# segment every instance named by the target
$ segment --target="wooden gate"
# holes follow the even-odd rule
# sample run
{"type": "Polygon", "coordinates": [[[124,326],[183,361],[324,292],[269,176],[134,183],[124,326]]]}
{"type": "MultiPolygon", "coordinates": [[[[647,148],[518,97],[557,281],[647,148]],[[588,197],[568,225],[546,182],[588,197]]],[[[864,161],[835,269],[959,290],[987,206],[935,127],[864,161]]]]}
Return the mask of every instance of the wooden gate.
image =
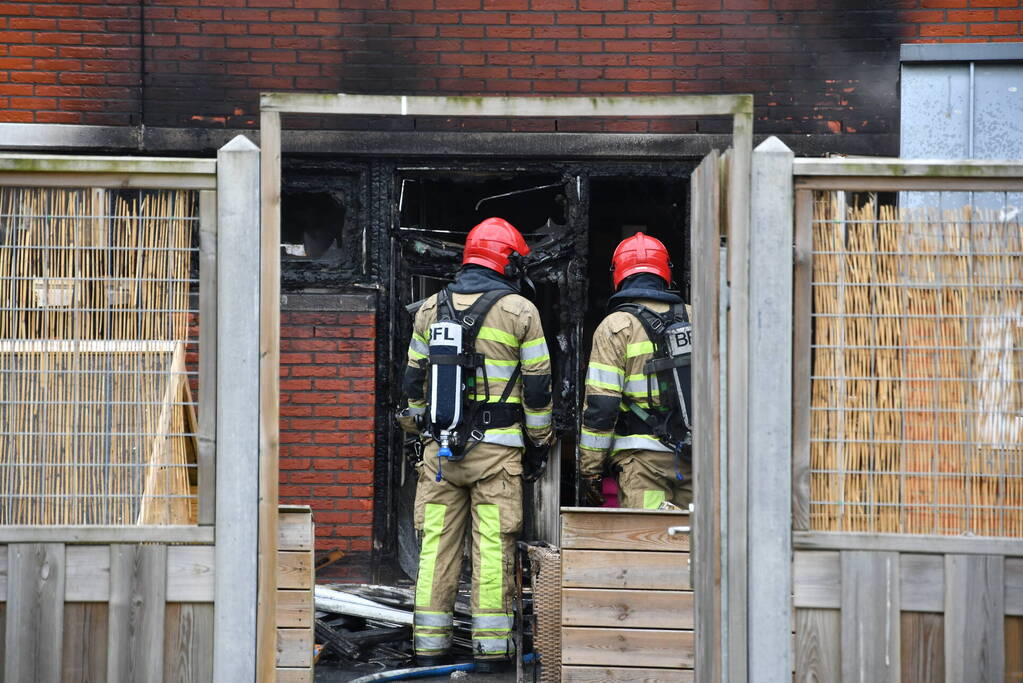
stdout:
{"type": "Polygon", "coordinates": [[[1023,420],[1019,417],[1023,402],[1023,234],[1017,208],[1023,184],[1023,165],[1002,163],[795,159],[791,166],[795,185],[795,262],[792,436],[793,603],[795,614],[794,667],[798,681],[1002,681],[1023,678],[1023,420]],[[963,210],[936,211],[954,202],[963,210]]]}
{"type": "MultiPolygon", "coordinates": [[[[259,392],[259,275],[251,264],[260,262],[258,219],[259,149],[240,136],[221,149],[215,159],[114,158],[0,154],[0,594],[0,680],[15,683],[71,681],[256,680],[257,551],[276,553],[276,539],[257,548],[257,528],[277,519],[258,518],[258,435],[275,433],[276,422],[260,425],[267,416],[250,399],[259,392]]],[[[273,602],[266,620],[273,637],[273,602]]]]}

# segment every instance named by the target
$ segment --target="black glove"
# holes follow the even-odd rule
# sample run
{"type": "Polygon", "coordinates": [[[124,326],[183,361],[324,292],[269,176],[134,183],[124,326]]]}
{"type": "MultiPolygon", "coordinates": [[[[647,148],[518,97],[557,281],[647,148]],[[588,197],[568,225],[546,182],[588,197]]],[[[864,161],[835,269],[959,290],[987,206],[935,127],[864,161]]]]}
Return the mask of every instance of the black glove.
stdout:
{"type": "Polygon", "coordinates": [[[548,459],[549,445],[533,445],[527,442],[523,455],[523,477],[526,482],[533,482],[540,478],[546,470],[548,459]]]}
{"type": "Polygon", "coordinates": [[[588,507],[602,507],[604,502],[604,497],[602,493],[602,479],[600,475],[582,475],[580,489],[581,505],[588,507]]]}

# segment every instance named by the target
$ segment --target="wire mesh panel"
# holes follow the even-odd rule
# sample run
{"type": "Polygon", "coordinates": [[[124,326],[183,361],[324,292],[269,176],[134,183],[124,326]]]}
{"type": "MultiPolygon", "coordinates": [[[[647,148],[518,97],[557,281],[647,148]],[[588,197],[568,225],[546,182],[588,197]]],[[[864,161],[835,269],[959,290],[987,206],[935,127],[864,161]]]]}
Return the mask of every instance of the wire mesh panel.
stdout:
{"type": "Polygon", "coordinates": [[[197,290],[198,199],[195,191],[122,191],[1,187],[0,192],[0,524],[94,525],[193,524],[196,520],[196,404],[193,398],[196,376],[198,311],[190,306],[190,291],[197,290]]]}
{"type": "Polygon", "coordinates": [[[923,208],[901,209],[872,200],[857,205],[840,192],[817,192],[813,214],[811,430],[811,528],[817,530],[1005,536],[1023,536],[1023,227],[1015,211],[963,209],[939,212],[923,208]]]}

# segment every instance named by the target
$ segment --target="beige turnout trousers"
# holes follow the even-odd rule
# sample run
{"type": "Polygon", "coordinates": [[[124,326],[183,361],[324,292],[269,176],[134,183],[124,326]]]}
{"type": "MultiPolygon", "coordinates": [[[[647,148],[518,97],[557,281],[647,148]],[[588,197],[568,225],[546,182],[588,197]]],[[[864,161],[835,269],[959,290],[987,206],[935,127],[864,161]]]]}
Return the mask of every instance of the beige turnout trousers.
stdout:
{"type": "Polygon", "coordinates": [[[418,655],[439,655],[449,651],[452,637],[453,609],[461,566],[466,528],[471,530],[472,588],[471,596],[473,649],[476,659],[506,659],[514,653],[512,633],[514,618],[514,557],[516,538],[522,524],[522,499],[521,462],[519,450],[492,444],[481,443],[460,462],[443,462],[443,480],[436,481],[438,445],[432,442],[426,449],[416,492],[415,523],[422,539],[415,602],[414,647],[418,655]],[[500,458],[507,465],[493,467],[500,458]]]}
{"type": "Polygon", "coordinates": [[[623,508],[638,508],[655,509],[664,501],[671,502],[686,511],[693,498],[692,463],[680,461],[680,469],[685,481],[679,481],[676,475],[674,454],[657,451],[631,451],[615,458],[615,464],[622,469],[617,478],[620,490],[619,505],[623,508]]]}

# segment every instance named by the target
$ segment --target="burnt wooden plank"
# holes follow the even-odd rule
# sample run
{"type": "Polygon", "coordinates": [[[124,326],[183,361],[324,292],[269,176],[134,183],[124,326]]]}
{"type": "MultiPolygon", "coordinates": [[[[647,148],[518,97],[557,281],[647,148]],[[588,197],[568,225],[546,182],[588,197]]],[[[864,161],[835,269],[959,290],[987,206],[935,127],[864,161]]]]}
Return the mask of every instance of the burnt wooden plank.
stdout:
{"type": "Polygon", "coordinates": [[[281,551],[276,554],[278,558],[277,567],[277,588],[296,589],[311,589],[313,581],[313,568],[312,553],[307,551],[281,551]]]}
{"type": "Polygon", "coordinates": [[[630,629],[562,627],[562,663],[566,665],[594,665],[615,667],[641,663],[653,668],[692,668],[694,664],[694,635],[692,631],[655,629],[630,629]]]}
{"type": "Polygon", "coordinates": [[[108,607],[106,603],[91,602],[87,603],[67,603],[64,607],[64,632],[62,664],[62,682],[67,683],[98,683],[106,680],[107,662],[108,607]]]}
{"type": "Polygon", "coordinates": [[[8,595],[6,615],[12,628],[6,628],[5,639],[4,680],[8,683],[56,683],[61,677],[60,658],[55,654],[63,651],[65,571],[65,546],[61,544],[9,544],[8,549],[8,595]]]}
{"type": "Polygon", "coordinates": [[[158,683],[163,680],[163,652],[166,604],[167,569],[167,545],[110,545],[111,566],[108,649],[108,678],[115,681],[146,683],[158,683]]]}
{"type": "Polygon", "coordinates": [[[944,617],[940,614],[904,611],[901,615],[901,647],[902,681],[912,681],[916,683],[945,683],[944,654],[944,617]]]}
{"type": "Polygon", "coordinates": [[[695,679],[693,670],[689,669],[643,668],[625,667],[563,666],[561,679],[562,683],[692,683],[695,679]]]}
{"type": "Polygon", "coordinates": [[[837,551],[795,551],[793,561],[793,605],[798,608],[823,608],[836,609],[840,607],[841,583],[840,556],[837,551]]]}
{"type": "Polygon", "coordinates": [[[899,561],[898,554],[893,552],[843,551],[841,555],[841,668],[842,680],[898,683],[900,679],[900,634],[899,561]]]}
{"type": "Polygon", "coordinates": [[[576,549],[689,551],[689,534],[668,535],[668,527],[685,526],[689,524],[689,515],[682,513],[658,513],[633,511],[610,514],[594,512],[568,512],[562,511],[562,547],[576,549]]]}
{"type": "Polygon", "coordinates": [[[277,627],[294,628],[313,628],[313,601],[312,592],[305,590],[278,590],[277,597],[277,627]]]}
{"type": "Polygon", "coordinates": [[[795,657],[795,682],[800,683],[840,683],[840,649],[841,615],[837,609],[801,609],[795,609],[796,634],[795,657]]]}
{"type": "Polygon", "coordinates": [[[689,554],[669,552],[645,552],[578,550],[567,550],[562,551],[562,586],[569,587],[638,589],[686,590],[691,589],[689,563],[689,554]]]}
{"type": "Polygon", "coordinates": [[[567,626],[600,626],[633,628],[692,629],[694,624],[693,593],[679,591],[567,588],[562,591],[562,625],[567,626]]]}
{"type": "Polygon", "coordinates": [[[1000,681],[1004,679],[1005,661],[1004,617],[1004,595],[1005,591],[1003,557],[978,555],[945,555],[945,610],[944,633],[945,668],[949,680],[964,681],[1000,681]]]}
{"type": "Polygon", "coordinates": [[[212,680],[213,670],[213,632],[214,608],[212,604],[200,603],[172,603],[167,605],[165,631],[163,647],[163,667],[165,680],[174,683],[202,683],[212,680]]]}

